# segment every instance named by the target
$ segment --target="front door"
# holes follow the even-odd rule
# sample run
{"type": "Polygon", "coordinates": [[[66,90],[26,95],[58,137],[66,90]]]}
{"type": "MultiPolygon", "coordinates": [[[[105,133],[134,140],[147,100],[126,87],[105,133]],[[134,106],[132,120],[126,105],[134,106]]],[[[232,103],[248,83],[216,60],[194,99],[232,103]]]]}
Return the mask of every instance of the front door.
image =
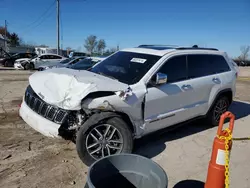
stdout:
{"type": "Polygon", "coordinates": [[[36,68],[37,68],[42,65],[48,62],[48,55],[43,55],[38,58],[36,58],[34,63],[35,67],[36,68]]]}
{"type": "MultiPolygon", "coordinates": [[[[193,97],[194,90],[193,90],[191,81],[187,79],[187,68],[186,55],[182,55],[173,57],[166,61],[163,65],[157,72],[163,73],[168,76],[168,80],[166,84],[154,86],[148,84],[147,88],[147,92],[145,102],[145,111],[144,118],[145,116],[146,133],[152,132],[169,126],[186,120],[189,118],[191,110],[189,111],[195,101],[195,97],[193,97]]],[[[154,79],[154,76],[151,78],[154,79]]]]}

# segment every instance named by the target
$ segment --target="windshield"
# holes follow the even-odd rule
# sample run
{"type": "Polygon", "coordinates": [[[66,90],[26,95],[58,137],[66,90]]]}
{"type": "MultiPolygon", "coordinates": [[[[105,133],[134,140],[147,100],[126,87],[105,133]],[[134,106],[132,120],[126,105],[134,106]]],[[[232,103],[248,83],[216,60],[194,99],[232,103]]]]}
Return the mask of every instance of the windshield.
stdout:
{"type": "Polygon", "coordinates": [[[126,52],[120,51],[109,57],[98,64],[92,68],[91,69],[90,71],[96,73],[108,76],[108,77],[112,77],[120,81],[121,82],[131,85],[137,83],[148,71],[161,57],[161,56],[152,55],[148,54],[144,54],[131,52],[126,52]]]}
{"type": "Polygon", "coordinates": [[[69,68],[81,70],[85,70],[91,67],[98,62],[100,61],[98,60],[92,60],[94,59],[86,58],[88,59],[84,59],[76,63],[69,68]]]}
{"type": "Polygon", "coordinates": [[[64,64],[71,62],[70,61],[74,59],[75,58],[70,58],[63,60],[59,63],[64,64]]]}

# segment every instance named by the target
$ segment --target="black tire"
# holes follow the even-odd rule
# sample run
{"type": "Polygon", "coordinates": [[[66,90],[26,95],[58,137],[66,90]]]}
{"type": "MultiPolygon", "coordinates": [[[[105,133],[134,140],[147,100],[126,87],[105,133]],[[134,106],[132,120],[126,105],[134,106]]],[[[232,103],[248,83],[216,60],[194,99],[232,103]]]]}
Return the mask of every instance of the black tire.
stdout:
{"type": "Polygon", "coordinates": [[[30,68],[29,63],[26,63],[24,66],[24,70],[29,70],[30,68]]]}
{"type": "Polygon", "coordinates": [[[13,67],[13,65],[12,61],[8,60],[6,60],[4,64],[5,67],[13,67]]]}
{"type": "Polygon", "coordinates": [[[32,63],[27,63],[24,65],[24,69],[27,70],[33,70],[34,68],[34,64],[32,63]]]}
{"type": "Polygon", "coordinates": [[[213,126],[218,126],[220,118],[220,117],[223,113],[227,111],[230,105],[230,104],[229,100],[227,96],[220,96],[216,101],[207,116],[208,123],[212,125],[213,126]],[[219,109],[218,106],[220,106],[220,104],[223,104],[223,106],[220,111],[219,109]],[[220,112],[218,113],[219,110],[220,112]]]}
{"type": "Polygon", "coordinates": [[[88,134],[92,131],[97,127],[106,124],[110,125],[118,130],[122,138],[123,142],[122,148],[120,152],[121,153],[131,153],[133,148],[133,141],[132,134],[126,122],[120,118],[118,117],[112,117],[110,118],[105,120],[101,123],[87,126],[82,126],[77,133],[76,144],[77,151],[79,156],[83,163],[89,166],[94,162],[97,160],[89,154],[86,144],[87,142],[88,134]]]}
{"type": "Polygon", "coordinates": [[[41,67],[40,67],[36,70],[40,71],[44,71],[45,69],[41,67]]]}

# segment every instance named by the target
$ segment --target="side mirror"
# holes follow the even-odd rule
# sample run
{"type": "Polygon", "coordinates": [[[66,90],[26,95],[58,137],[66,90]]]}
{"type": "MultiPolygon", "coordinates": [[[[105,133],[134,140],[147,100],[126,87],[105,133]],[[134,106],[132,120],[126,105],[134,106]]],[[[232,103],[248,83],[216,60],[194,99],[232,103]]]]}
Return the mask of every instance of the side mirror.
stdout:
{"type": "Polygon", "coordinates": [[[160,73],[160,72],[156,74],[156,79],[155,84],[158,85],[164,84],[167,83],[167,75],[163,73],[160,73]]]}

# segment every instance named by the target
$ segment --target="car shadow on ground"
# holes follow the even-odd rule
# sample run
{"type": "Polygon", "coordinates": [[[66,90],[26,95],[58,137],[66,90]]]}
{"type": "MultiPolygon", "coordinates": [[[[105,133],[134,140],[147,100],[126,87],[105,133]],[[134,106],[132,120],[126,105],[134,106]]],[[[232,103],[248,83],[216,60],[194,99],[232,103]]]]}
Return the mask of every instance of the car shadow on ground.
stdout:
{"type": "MultiPolygon", "coordinates": [[[[134,149],[134,153],[145,156],[145,157],[152,158],[158,155],[165,150],[166,146],[165,143],[169,141],[175,140],[204,131],[213,128],[211,125],[207,124],[204,120],[200,119],[200,120],[193,121],[193,122],[180,125],[173,126],[154,133],[144,137],[135,141],[134,149]]],[[[250,103],[243,102],[239,101],[234,101],[231,106],[229,110],[231,112],[235,115],[236,119],[237,120],[245,117],[249,115],[250,113],[250,103]]]]}

